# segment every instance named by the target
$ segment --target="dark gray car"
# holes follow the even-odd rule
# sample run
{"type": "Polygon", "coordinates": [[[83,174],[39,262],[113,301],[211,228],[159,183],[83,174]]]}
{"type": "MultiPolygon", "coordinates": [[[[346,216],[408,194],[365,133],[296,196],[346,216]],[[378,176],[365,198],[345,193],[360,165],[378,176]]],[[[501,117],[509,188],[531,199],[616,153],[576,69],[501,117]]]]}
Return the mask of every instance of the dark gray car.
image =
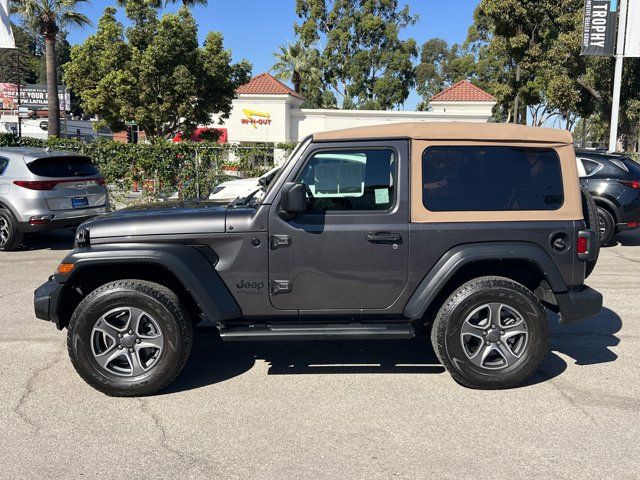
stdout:
{"type": "Polygon", "coordinates": [[[104,179],[88,157],[67,152],[32,148],[9,148],[0,148],[0,250],[12,250],[21,244],[23,234],[39,232],[53,229],[78,227],[83,221],[108,211],[108,196],[104,179]]]}
{"type": "Polygon", "coordinates": [[[193,324],[206,317],[216,325],[223,341],[411,338],[416,335],[428,336],[439,359],[459,383],[476,388],[507,388],[521,383],[535,371],[548,349],[550,333],[546,309],[558,312],[563,326],[599,313],[603,296],[584,285],[588,261],[592,267],[598,251],[595,207],[589,196],[581,195],[572,138],[569,132],[499,124],[425,123],[388,125],[316,134],[302,143],[263,193],[226,205],[203,202],[154,205],[116,212],[87,222],[78,230],[75,249],[67,255],[52,278],[35,291],[35,315],[68,330],[68,348],[74,367],[89,384],[110,395],[126,396],[150,394],[169,384],[180,373],[192,348],[193,324]]]}

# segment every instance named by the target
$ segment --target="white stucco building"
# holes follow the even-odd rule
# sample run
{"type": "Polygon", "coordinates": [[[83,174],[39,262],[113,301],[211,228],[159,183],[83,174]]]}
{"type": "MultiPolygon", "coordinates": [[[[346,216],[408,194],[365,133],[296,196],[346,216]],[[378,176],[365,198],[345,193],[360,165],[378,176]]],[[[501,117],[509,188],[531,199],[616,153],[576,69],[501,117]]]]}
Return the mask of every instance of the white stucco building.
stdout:
{"type": "Polygon", "coordinates": [[[220,125],[215,117],[211,126],[225,130],[226,142],[243,144],[295,142],[314,132],[369,125],[414,121],[426,122],[449,121],[486,122],[490,120],[496,98],[465,80],[461,81],[434,96],[430,103],[431,109],[427,111],[383,111],[363,110],[307,109],[301,108],[304,98],[266,72],[254,77],[246,84],[238,88],[238,98],[234,99],[231,115],[220,125]]]}

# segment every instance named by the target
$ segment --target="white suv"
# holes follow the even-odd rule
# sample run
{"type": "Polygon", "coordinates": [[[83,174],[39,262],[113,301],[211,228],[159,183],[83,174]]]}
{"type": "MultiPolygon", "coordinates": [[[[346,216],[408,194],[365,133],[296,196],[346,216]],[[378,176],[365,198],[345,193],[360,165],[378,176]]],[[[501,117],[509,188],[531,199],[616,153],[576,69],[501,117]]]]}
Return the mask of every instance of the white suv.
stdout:
{"type": "Polygon", "coordinates": [[[73,153],[43,149],[12,147],[0,148],[0,250],[8,251],[20,246],[24,234],[62,228],[74,228],[87,219],[106,212],[108,208],[108,196],[104,179],[88,157],[73,153]]]}

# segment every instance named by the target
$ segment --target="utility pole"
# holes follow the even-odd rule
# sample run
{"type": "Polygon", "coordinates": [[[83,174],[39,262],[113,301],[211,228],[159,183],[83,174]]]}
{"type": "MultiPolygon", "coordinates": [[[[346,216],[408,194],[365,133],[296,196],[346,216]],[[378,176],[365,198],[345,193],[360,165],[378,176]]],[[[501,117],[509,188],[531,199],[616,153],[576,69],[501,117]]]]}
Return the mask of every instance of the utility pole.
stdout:
{"type": "Polygon", "coordinates": [[[22,77],[21,73],[20,52],[20,48],[16,48],[16,63],[17,69],[16,67],[17,73],[17,100],[18,122],[18,137],[22,139],[22,132],[20,108],[21,100],[21,83],[22,77]]]}
{"type": "Polygon", "coordinates": [[[617,43],[615,56],[616,60],[615,65],[614,82],[610,128],[609,149],[610,152],[615,152],[617,149],[618,125],[622,78],[626,28],[628,3],[628,0],[621,0],[619,16],[620,14],[617,36],[617,43]]]}

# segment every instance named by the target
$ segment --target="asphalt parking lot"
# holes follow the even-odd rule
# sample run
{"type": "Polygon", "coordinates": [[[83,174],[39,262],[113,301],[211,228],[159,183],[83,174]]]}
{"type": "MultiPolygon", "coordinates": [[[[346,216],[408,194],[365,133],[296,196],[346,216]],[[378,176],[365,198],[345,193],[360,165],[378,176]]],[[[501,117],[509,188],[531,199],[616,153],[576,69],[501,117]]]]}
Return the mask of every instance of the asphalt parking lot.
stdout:
{"type": "Polygon", "coordinates": [[[568,328],[554,327],[553,349],[534,378],[524,387],[507,391],[485,392],[468,390],[455,384],[437,361],[430,346],[423,341],[268,344],[222,344],[206,329],[198,331],[192,357],[182,374],[169,390],[145,399],[111,399],[85,385],[73,369],[66,354],[65,332],[58,332],[53,325],[34,318],[31,293],[52,272],[69,247],[72,236],[58,233],[31,240],[27,249],[0,256],[0,478],[237,478],[242,479],[363,478],[638,478],[640,467],[640,234],[623,234],[618,245],[605,249],[589,284],[604,293],[605,308],[599,317],[568,328]]]}

